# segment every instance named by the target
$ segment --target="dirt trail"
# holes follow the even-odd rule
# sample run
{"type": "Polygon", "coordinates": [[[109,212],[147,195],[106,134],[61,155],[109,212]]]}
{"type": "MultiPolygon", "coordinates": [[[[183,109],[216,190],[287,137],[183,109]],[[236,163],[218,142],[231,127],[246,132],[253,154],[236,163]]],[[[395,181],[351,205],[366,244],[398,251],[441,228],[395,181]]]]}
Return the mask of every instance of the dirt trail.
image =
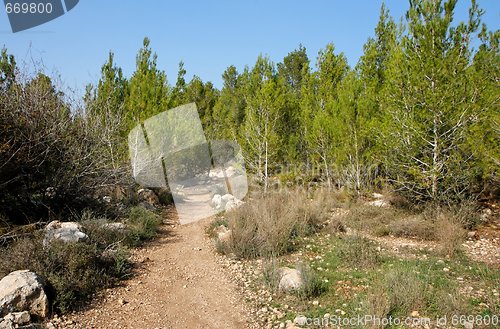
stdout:
{"type": "Polygon", "coordinates": [[[205,221],[180,226],[175,223],[175,219],[171,219],[162,229],[161,236],[143,249],[136,251],[134,256],[141,264],[140,274],[125,282],[123,287],[108,290],[105,294],[104,299],[93,304],[90,309],[76,314],[61,322],[68,324],[74,328],[183,328],[226,329],[247,327],[248,320],[244,302],[222,269],[216,262],[210,242],[205,236],[204,229],[205,221]]]}

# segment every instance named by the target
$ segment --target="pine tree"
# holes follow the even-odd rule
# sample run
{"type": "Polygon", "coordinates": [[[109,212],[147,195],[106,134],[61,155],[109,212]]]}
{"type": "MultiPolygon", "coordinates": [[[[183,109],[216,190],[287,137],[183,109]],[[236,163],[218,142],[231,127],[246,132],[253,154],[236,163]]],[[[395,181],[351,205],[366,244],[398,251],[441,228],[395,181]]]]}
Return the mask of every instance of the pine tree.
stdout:
{"type": "Polygon", "coordinates": [[[131,128],[139,122],[168,109],[168,98],[169,90],[165,73],[157,68],[157,55],[153,53],[150,47],[150,40],[146,37],[143,42],[143,48],[140,49],[136,60],[136,69],[129,81],[129,92],[126,98],[126,105],[125,116],[128,128],[131,128]]]}
{"type": "Polygon", "coordinates": [[[470,180],[470,157],[464,152],[463,145],[469,127],[475,115],[475,95],[478,88],[472,83],[469,67],[471,60],[471,41],[473,33],[477,30],[481,13],[474,1],[469,12],[469,20],[454,27],[452,23],[456,0],[450,0],[443,3],[439,0],[416,0],[410,2],[410,8],[407,14],[408,34],[402,38],[401,47],[397,47],[392,53],[386,76],[387,81],[384,92],[384,105],[388,109],[390,127],[386,132],[387,164],[391,171],[391,177],[400,187],[421,199],[439,200],[444,198],[448,200],[462,196],[467,191],[470,180]]]}

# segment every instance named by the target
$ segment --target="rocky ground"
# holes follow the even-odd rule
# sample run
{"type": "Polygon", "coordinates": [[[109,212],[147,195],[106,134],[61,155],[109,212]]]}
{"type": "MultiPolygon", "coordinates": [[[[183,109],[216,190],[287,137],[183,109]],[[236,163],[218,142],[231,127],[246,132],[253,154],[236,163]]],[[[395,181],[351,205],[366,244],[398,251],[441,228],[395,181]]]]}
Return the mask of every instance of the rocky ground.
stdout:
{"type": "MultiPolygon", "coordinates": [[[[169,218],[163,228],[159,239],[136,251],[133,256],[138,268],[135,276],[120,287],[104,291],[88,309],[61,317],[54,316],[47,324],[47,328],[233,328],[300,328],[297,324],[301,320],[299,308],[294,298],[289,299],[290,305],[286,304],[287,299],[268,288],[263,279],[263,260],[239,260],[216,254],[214,242],[205,235],[205,227],[209,221],[180,226],[175,218],[169,218]]],[[[500,263],[500,240],[497,235],[498,226],[480,229],[462,245],[470,258],[495,266],[500,263]]],[[[432,250],[436,243],[397,238],[385,237],[381,238],[369,237],[379,243],[383,251],[403,256],[416,254],[407,250],[432,250]]],[[[481,291],[471,291],[465,283],[461,288],[464,294],[481,294],[481,291]]],[[[305,257],[302,253],[288,255],[291,263],[305,257]]],[[[317,305],[318,301],[310,300],[303,303],[317,305]]],[[[341,315],[342,310],[338,309],[331,312],[341,315]]]]}

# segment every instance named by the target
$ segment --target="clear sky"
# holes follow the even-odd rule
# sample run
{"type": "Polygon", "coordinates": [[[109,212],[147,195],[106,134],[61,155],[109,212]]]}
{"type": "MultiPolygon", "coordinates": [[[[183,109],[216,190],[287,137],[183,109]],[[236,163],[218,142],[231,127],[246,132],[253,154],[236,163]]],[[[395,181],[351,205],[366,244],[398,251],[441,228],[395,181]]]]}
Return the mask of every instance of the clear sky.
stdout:
{"type": "MultiPolygon", "coordinates": [[[[80,0],[79,4],[65,15],[45,24],[23,32],[12,34],[3,6],[0,12],[0,47],[6,46],[9,52],[14,54],[18,61],[42,60],[46,71],[50,74],[57,72],[61,75],[64,84],[82,94],[85,85],[90,82],[94,83],[99,79],[100,68],[105,61],[110,50],[114,52],[117,64],[122,67],[126,76],[130,76],[135,69],[135,57],[144,37],[148,36],[151,40],[151,46],[158,55],[158,67],[166,72],[169,83],[175,83],[179,60],[184,60],[188,80],[194,73],[206,81],[212,81],[219,88],[222,83],[221,74],[230,64],[235,65],[240,72],[246,65],[253,65],[259,54],[268,55],[274,62],[278,62],[301,43],[306,47],[310,59],[315,60],[319,50],[332,41],[338,50],[344,52],[352,66],[362,54],[362,48],[368,37],[372,35],[377,21],[382,0],[301,0],[233,0],[175,1],[147,0],[140,1],[120,0],[80,0]]],[[[487,11],[483,19],[493,31],[500,28],[500,0],[479,0],[479,6],[487,11]]],[[[385,2],[393,17],[399,19],[408,7],[408,0],[386,0],[385,2]]],[[[459,0],[456,19],[466,19],[470,0],[459,0]]]]}

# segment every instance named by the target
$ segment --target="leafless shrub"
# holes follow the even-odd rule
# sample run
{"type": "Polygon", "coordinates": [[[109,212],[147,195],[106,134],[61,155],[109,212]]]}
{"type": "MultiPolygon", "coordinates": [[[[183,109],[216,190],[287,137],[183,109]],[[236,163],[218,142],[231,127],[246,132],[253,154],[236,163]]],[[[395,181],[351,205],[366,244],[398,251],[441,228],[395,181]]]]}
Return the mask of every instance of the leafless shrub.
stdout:
{"type": "Polygon", "coordinates": [[[59,213],[92,205],[95,195],[99,189],[117,183],[121,177],[125,177],[112,147],[119,136],[116,132],[120,125],[119,113],[107,115],[105,120],[80,112],[72,112],[70,104],[66,103],[63,94],[55,88],[50,78],[40,73],[36,77],[25,82],[15,81],[7,88],[2,89],[0,97],[0,189],[4,192],[0,197],[0,212],[16,222],[22,222],[40,217],[55,216],[59,213]]]}

